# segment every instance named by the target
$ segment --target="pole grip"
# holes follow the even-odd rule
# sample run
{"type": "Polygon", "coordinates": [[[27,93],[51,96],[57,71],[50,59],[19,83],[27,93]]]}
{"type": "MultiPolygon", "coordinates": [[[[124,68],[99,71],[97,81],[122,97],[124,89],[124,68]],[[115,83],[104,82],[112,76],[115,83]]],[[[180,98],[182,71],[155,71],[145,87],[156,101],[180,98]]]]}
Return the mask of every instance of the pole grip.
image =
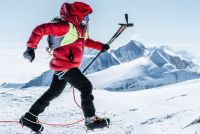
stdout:
{"type": "Polygon", "coordinates": [[[125,14],[125,18],[127,25],[128,23],[128,14],[125,14]]]}

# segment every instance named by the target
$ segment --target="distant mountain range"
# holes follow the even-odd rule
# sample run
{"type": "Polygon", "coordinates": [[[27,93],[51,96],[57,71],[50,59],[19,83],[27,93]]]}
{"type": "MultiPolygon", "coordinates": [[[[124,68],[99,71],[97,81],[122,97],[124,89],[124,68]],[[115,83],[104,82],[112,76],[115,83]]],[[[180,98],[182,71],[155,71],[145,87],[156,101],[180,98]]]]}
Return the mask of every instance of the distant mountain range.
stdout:
{"type": "MultiPolygon", "coordinates": [[[[183,59],[179,54],[174,52],[169,48],[167,46],[163,46],[158,48],[146,48],[143,44],[133,40],[131,40],[128,44],[121,47],[116,50],[111,50],[111,52],[106,52],[100,55],[96,60],[90,67],[86,72],[89,78],[94,84],[94,86],[116,91],[123,90],[138,90],[145,89],[162,86],[192,79],[200,78],[200,75],[198,71],[199,66],[195,64],[191,61],[187,59],[183,59]]],[[[53,75],[53,71],[49,70],[32,80],[26,83],[21,84],[9,83],[4,83],[1,87],[14,87],[26,88],[34,86],[46,86],[50,85],[53,75]]],[[[85,51],[85,57],[81,66],[81,71],[88,65],[95,55],[98,52],[93,50],[89,49],[85,51]]]]}

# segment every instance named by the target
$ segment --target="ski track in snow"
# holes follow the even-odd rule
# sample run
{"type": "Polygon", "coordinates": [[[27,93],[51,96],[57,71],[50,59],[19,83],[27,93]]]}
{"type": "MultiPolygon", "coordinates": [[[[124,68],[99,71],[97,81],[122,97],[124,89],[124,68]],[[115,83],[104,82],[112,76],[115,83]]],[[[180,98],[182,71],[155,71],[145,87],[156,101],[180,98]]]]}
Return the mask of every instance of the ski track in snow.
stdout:
{"type": "MultiPolygon", "coordinates": [[[[200,92],[198,88],[200,85],[200,80],[189,81],[174,85],[148,90],[132,92],[112,92],[101,90],[95,90],[94,92],[96,108],[97,108],[97,115],[111,118],[111,123],[110,128],[106,128],[102,130],[88,131],[88,134],[160,134],[200,134],[200,125],[199,121],[200,109],[199,98],[200,92]]],[[[0,89],[0,120],[18,120],[30,107],[37,98],[45,91],[47,87],[39,88],[31,88],[22,90],[20,89],[0,89]]],[[[82,112],[73,101],[72,93],[67,87],[60,97],[54,100],[46,110],[39,117],[40,121],[51,123],[70,123],[83,118],[82,112]]],[[[75,125],[64,127],[53,127],[44,125],[45,128],[43,134],[85,134],[84,121],[75,125]]],[[[30,133],[30,130],[26,128],[22,128],[19,124],[8,124],[0,123],[0,134],[26,134],[30,133]]],[[[80,103],[79,94],[76,90],[77,101],[80,103]]]]}

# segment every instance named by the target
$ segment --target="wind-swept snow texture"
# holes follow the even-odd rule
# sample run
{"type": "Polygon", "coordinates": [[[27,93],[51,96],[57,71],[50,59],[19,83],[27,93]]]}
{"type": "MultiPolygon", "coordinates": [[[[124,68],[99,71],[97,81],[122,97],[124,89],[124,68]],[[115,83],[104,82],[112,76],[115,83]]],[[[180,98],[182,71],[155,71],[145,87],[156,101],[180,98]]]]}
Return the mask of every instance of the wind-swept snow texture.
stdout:
{"type": "MultiPolygon", "coordinates": [[[[199,120],[200,116],[200,97],[199,99],[200,91],[199,89],[200,85],[200,80],[198,79],[168,86],[146,90],[131,92],[114,92],[102,90],[94,90],[95,102],[97,111],[97,115],[111,118],[111,126],[102,130],[97,130],[93,132],[89,131],[88,134],[200,134],[200,124],[199,120]]],[[[20,116],[24,114],[30,107],[33,103],[47,88],[30,88],[26,90],[16,89],[17,90],[9,89],[4,89],[0,88],[0,120],[19,120],[20,116]]],[[[51,123],[69,123],[83,118],[82,112],[75,104],[73,100],[72,93],[67,87],[61,96],[53,101],[47,109],[39,117],[40,121],[51,123]]],[[[67,127],[56,127],[43,125],[45,128],[43,134],[85,134],[84,122],[67,127]]],[[[18,124],[0,123],[0,134],[27,134],[31,132],[28,128],[23,128],[18,124]]],[[[76,90],[77,101],[80,103],[79,94],[76,90]]]]}

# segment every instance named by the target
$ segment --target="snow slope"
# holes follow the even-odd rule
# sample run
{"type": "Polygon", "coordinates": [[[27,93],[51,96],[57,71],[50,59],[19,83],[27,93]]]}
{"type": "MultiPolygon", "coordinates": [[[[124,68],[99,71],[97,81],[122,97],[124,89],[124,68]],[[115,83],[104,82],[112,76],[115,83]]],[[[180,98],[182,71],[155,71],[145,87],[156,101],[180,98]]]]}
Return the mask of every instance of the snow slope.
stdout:
{"type": "MultiPolygon", "coordinates": [[[[111,118],[112,123],[110,127],[103,130],[97,130],[93,132],[89,131],[88,133],[95,134],[200,134],[200,97],[199,99],[200,91],[199,89],[200,85],[200,79],[198,79],[164,87],[146,90],[131,92],[114,92],[102,90],[94,90],[96,108],[98,112],[97,114],[101,116],[106,116],[111,118]]],[[[22,90],[16,89],[4,89],[0,88],[0,120],[18,120],[29,108],[32,104],[47,88],[31,88],[22,90]]],[[[73,103],[72,93],[67,87],[61,96],[53,101],[49,107],[39,117],[41,121],[52,123],[69,123],[82,118],[82,111],[73,103]]],[[[85,134],[83,122],[69,127],[57,127],[45,126],[44,134],[85,134]]],[[[30,133],[30,130],[26,128],[21,128],[21,126],[16,124],[8,124],[0,123],[0,134],[25,134],[30,133]]],[[[75,96],[79,96],[78,91],[75,96]]],[[[78,102],[80,102],[79,97],[77,97],[78,102]]]]}
{"type": "Polygon", "coordinates": [[[144,74],[143,69],[142,71],[141,65],[143,65],[143,66],[151,64],[150,61],[143,57],[140,58],[136,60],[132,60],[134,61],[124,63],[116,66],[113,66],[109,68],[102,71],[93,73],[88,75],[88,76],[93,83],[94,83],[95,87],[102,88],[104,88],[114,86],[115,82],[126,80],[134,77],[137,78],[139,76],[144,74]]]}
{"type": "MultiPolygon", "coordinates": [[[[189,69],[178,69],[172,64],[166,64],[160,67],[161,66],[156,65],[155,61],[152,61],[149,56],[145,57],[141,57],[129,62],[126,62],[122,64],[114,66],[111,67],[102,71],[96,72],[88,75],[88,78],[94,83],[95,87],[100,88],[102,88],[114,91],[135,90],[147,89],[171,84],[181,82],[187,80],[198,78],[200,77],[200,74],[194,71],[194,72],[189,69]]],[[[157,63],[161,61],[158,57],[157,59],[158,59],[157,63]]]]}

